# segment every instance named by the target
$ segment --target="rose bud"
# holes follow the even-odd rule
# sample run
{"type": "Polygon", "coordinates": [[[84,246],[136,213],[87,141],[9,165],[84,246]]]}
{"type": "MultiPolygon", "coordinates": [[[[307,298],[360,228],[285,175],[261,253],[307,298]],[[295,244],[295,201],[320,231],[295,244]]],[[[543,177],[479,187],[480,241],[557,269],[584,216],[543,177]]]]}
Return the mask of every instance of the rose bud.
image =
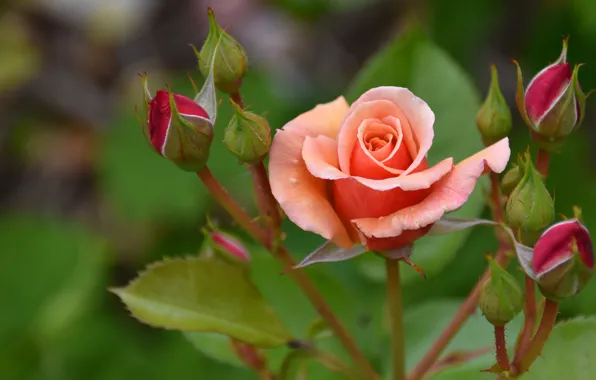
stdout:
{"type": "Polygon", "coordinates": [[[507,171],[503,176],[502,180],[501,189],[503,194],[509,196],[522,179],[523,175],[522,171],[517,164],[513,164],[512,168],[507,171]]]}
{"type": "Polygon", "coordinates": [[[224,142],[231,153],[244,163],[256,163],[262,161],[268,152],[271,145],[271,132],[269,124],[266,119],[251,112],[244,110],[234,102],[230,101],[234,110],[234,114],[225,131],[224,142]]]}
{"type": "Polygon", "coordinates": [[[212,244],[219,252],[224,253],[233,257],[239,259],[243,261],[250,261],[251,257],[249,252],[242,244],[239,240],[232,235],[224,232],[218,231],[212,231],[209,235],[212,244]]]}
{"type": "Polygon", "coordinates": [[[533,165],[530,154],[526,153],[522,161],[523,173],[523,177],[511,193],[507,202],[505,210],[505,214],[508,225],[519,234],[522,243],[526,245],[533,245],[542,232],[552,223],[555,213],[553,201],[540,176],[533,165]]]}
{"type": "Polygon", "coordinates": [[[496,263],[492,257],[489,257],[490,279],[483,285],[478,303],[479,307],[488,321],[495,326],[503,326],[512,320],[522,310],[524,303],[524,296],[522,291],[515,278],[496,263]]]}
{"type": "Polygon", "coordinates": [[[578,74],[580,65],[576,65],[573,72],[567,60],[567,38],[563,42],[563,49],[558,60],[538,73],[530,82],[524,94],[521,70],[517,65],[518,80],[517,97],[517,105],[522,117],[531,130],[532,137],[542,149],[552,152],[557,152],[568,135],[581,124],[584,115],[586,96],[582,91],[578,79],[578,74]]]}
{"type": "Polygon", "coordinates": [[[594,256],[592,243],[589,232],[576,218],[555,224],[546,230],[535,245],[532,261],[532,268],[541,291],[545,297],[555,301],[570,297],[580,292],[591,277],[594,266],[594,256]]]}
{"type": "Polygon", "coordinates": [[[241,45],[221,27],[217,23],[213,12],[210,7],[208,11],[209,19],[209,33],[203,46],[199,53],[195,48],[195,53],[199,61],[199,68],[204,77],[208,74],[211,62],[214,60],[214,74],[215,86],[220,90],[229,94],[237,92],[241,85],[242,79],[247,70],[247,56],[245,51],[241,45]]]}
{"type": "Polygon", "coordinates": [[[499,87],[497,71],[495,65],[491,65],[491,82],[488,94],[484,103],[477,115],[476,120],[477,127],[481,134],[485,145],[491,145],[500,140],[508,135],[512,127],[511,114],[508,106],[503,96],[499,87]]]}
{"type": "Polygon", "coordinates": [[[194,100],[178,94],[170,93],[164,90],[157,91],[156,95],[152,99],[148,86],[148,80],[146,75],[141,76],[144,89],[144,111],[147,118],[142,120],[143,132],[149,143],[158,154],[171,161],[184,170],[189,171],[197,171],[203,168],[207,161],[211,143],[213,139],[213,128],[216,118],[216,111],[217,107],[212,73],[210,73],[203,87],[194,100]]]}

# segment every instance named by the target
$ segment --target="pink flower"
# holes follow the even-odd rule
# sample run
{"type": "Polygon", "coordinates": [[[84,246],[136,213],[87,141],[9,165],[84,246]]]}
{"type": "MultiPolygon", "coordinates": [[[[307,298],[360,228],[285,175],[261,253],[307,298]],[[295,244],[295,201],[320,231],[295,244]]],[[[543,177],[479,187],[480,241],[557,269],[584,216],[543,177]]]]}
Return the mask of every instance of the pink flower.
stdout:
{"type": "Polygon", "coordinates": [[[453,158],[447,158],[430,168],[426,156],[432,145],[434,114],[425,102],[412,94],[408,89],[396,87],[377,87],[366,92],[350,107],[342,96],[332,102],[318,106],[289,122],[276,134],[271,148],[269,167],[272,192],[289,218],[302,229],[314,232],[344,248],[348,248],[360,242],[370,250],[383,251],[407,245],[426,234],[434,223],[446,213],[457,209],[463,205],[472,191],[479,176],[491,170],[501,173],[511,156],[507,137],[454,166],[453,158]]]}
{"type": "Polygon", "coordinates": [[[212,231],[209,235],[214,246],[222,251],[231,255],[243,261],[251,261],[251,256],[248,250],[244,247],[240,241],[231,235],[223,232],[216,231],[212,231]]]}

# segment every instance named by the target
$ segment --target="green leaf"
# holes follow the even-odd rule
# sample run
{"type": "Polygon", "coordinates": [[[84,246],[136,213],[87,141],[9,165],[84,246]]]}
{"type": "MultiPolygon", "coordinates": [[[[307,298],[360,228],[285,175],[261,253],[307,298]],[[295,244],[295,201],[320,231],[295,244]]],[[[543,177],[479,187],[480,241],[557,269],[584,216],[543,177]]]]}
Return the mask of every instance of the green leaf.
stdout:
{"type": "MultiPolygon", "coordinates": [[[[375,56],[371,60],[361,72],[348,90],[348,100],[353,101],[370,88],[381,86],[399,86],[409,88],[413,93],[427,102],[436,116],[434,142],[428,157],[430,163],[436,163],[445,158],[452,157],[458,162],[484,148],[475,125],[475,117],[480,105],[480,97],[471,80],[455,61],[416,28],[399,36],[375,56]]],[[[457,251],[464,243],[470,231],[463,231],[445,236],[421,239],[415,245],[411,260],[423,268],[429,278],[435,276],[454,258],[457,251]]],[[[484,178],[478,184],[466,204],[456,212],[449,215],[472,218],[479,216],[485,206],[481,188],[486,183],[484,178]]],[[[375,280],[380,280],[384,272],[382,260],[375,260],[371,257],[363,261],[363,272],[375,280]]],[[[423,279],[418,273],[404,266],[402,270],[402,280],[405,284],[423,279]]]]}
{"type": "Polygon", "coordinates": [[[217,361],[234,366],[244,368],[245,366],[240,360],[234,352],[232,348],[229,336],[223,335],[218,333],[206,332],[183,332],[184,337],[199,351],[205,355],[217,361]]]}
{"type": "Polygon", "coordinates": [[[126,287],[113,290],[127,306],[134,317],[147,324],[168,329],[187,331],[207,331],[225,334],[247,343],[262,347],[272,347],[286,345],[292,338],[274,312],[265,302],[250,280],[245,270],[220,261],[196,258],[169,259],[150,265],[148,269],[126,287]]]}
{"type": "Polygon", "coordinates": [[[557,324],[551,333],[540,357],[533,363],[528,373],[520,378],[524,380],[532,380],[536,379],[545,380],[565,379],[582,380],[592,380],[596,371],[596,331],[596,317],[579,318],[557,324]]]}

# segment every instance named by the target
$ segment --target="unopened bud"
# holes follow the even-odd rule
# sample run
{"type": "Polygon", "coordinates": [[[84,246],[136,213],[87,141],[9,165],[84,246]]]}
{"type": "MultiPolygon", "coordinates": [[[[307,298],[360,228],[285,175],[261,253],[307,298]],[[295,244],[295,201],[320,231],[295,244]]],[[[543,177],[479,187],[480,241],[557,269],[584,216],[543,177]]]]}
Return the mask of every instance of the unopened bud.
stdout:
{"type": "Polygon", "coordinates": [[[195,50],[199,63],[199,68],[203,76],[207,76],[215,53],[214,68],[214,76],[215,86],[220,90],[229,94],[237,92],[241,85],[243,77],[247,70],[247,56],[245,51],[241,45],[221,27],[217,23],[213,12],[210,7],[208,11],[209,19],[209,33],[203,46],[199,53],[195,50]]]}
{"type": "Polygon", "coordinates": [[[506,137],[511,130],[512,126],[511,114],[508,106],[501,92],[498,81],[498,74],[495,66],[491,64],[491,84],[485,101],[478,113],[476,117],[476,121],[477,127],[481,134],[485,145],[488,146],[493,144],[506,137]]]}
{"type": "Polygon", "coordinates": [[[592,241],[588,230],[576,218],[555,224],[546,230],[535,245],[532,261],[532,268],[541,291],[547,298],[556,301],[570,297],[580,292],[592,276],[594,265],[594,255],[592,241]]]}
{"type": "Polygon", "coordinates": [[[557,61],[540,71],[530,82],[524,94],[521,71],[518,65],[518,78],[517,105],[524,120],[531,130],[531,136],[541,149],[551,152],[557,152],[569,134],[581,124],[585,111],[586,95],[582,92],[578,77],[580,65],[576,65],[572,71],[567,59],[567,51],[568,43],[567,38],[563,40],[562,51],[557,61]]]}
{"type": "Polygon", "coordinates": [[[271,145],[271,132],[269,124],[266,119],[254,113],[244,110],[238,105],[231,101],[234,110],[234,114],[225,131],[224,142],[232,154],[234,154],[242,163],[256,163],[262,160],[268,152],[271,145]]]}
{"type": "Polygon", "coordinates": [[[503,194],[509,196],[522,179],[523,175],[522,171],[518,165],[514,164],[511,169],[508,170],[504,175],[502,179],[501,189],[503,194]]]}
{"type": "Polygon", "coordinates": [[[530,154],[526,153],[522,161],[523,169],[523,176],[510,195],[506,205],[506,219],[509,226],[519,234],[522,242],[526,245],[533,245],[544,230],[552,223],[555,213],[553,200],[543,182],[540,175],[536,170],[532,162],[530,154]]]}
{"type": "Polygon", "coordinates": [[[478,304],[484,315],[489,322],[496,326],[503,326],[509,322],[522,310],[524,302],[524,296],[520,287],[514,277],[498,265],[491,256],[489,257],[490,279],[483,285],[478,304]]]}

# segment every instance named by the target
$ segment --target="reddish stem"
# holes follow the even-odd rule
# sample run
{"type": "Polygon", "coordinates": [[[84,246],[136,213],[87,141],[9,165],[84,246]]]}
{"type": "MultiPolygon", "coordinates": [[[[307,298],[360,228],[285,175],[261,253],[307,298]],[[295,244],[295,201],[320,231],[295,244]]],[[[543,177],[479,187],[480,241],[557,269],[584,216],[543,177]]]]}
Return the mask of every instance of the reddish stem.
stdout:
{"type": "Polygon", "coordinates": [[[239,92],[236,92],[232,94],[231,93],[230,97],[240,108],[244,109],[243,99],[242,98],[239,92]]]}
{"type": "MultiPolygon", "coordinates": [[[[449,324],[434,343],[431,348],[406,379],[411,380],[417,380],[422,379],[425,374],[429,371],[447,346],[459,331],[470,316],[475,312],[482,287],[490,275],[490,270],[487,269],[459,309],[454,317],[449,324]]],[[[509,261],[507,254],[505,249],[500,249],[496,256],[496,262],[502,267],[506,267],[509,261]]]]}
{"type": "Polygon", "coordinates": [[[262,161],[254,165],[250,165],[250,169],[253,175],[253,181],[254,189],[261,216],[268,225],[269,229],[273,232],[273,238],[278,237],[281,224],[281,216],[278,210],[276,201],[272,194],[266,169],[262,161]]]}
{"type": "MultiPolygon", "coordinates": [[[[283,246],[276,249],[268,237],[267,232],[254,223],[248,215],[235,202],[212,174],[207,166],[197,173],[209,192],[216,200],[234,219],[238,224],[258,242],[269,250],[276,259],[286,268],[294,267],[297,263],[283,246]]],[[[367,374],[367,379],[378,379],[378,376],[364,355],[358,348],[354,340],[334,313],[308,276],[303,271],[295,270],[288,273],[295,281],[317,311],[322,319],[326,321],[330,328],[357,365],[367,374]]]]}
{"type": "Polygon", "coordinates": [[[518,360],[520,353],[525,351],[530,343],[534,331],[536,319],[535,285],[534,280],[526,275],[525,278],[525,297],[526,297],[524,310],[525,320],[522,330],[518,339],[518,346],[516,349],[516,354],[514,360],[518,360]]]}
{"type": "Polygon", "coordinates": [[[509,359],[507,351],[505,335],[505,326],[494,326],[495,343],[496,351],[496,357],[498,365],[504,370],[509,370],[510,366],[509,363],[509,359]]]}
{"type": "Polygon", "coordinates": [[[536,160],[536,168],[540,174],[541,173],[545,178],[549,175],[548,174],[550,162],[550,153],[542,149],[539,149],[538,152],[536,160]]]}
{"type": "Polygon", "coordinates": [[[495,221],[502,222],[503,220],[503,208],[501,202],[500,187],[500,183],[498,174],[490,171],[491,191],[491,195],[493,206],[493,218],[495,221]]]}
{"type": "Polygon", "coordinates": [[[513,363],[513,375],[520,375],[529,369],[532,364],[538,357],[541,353],[544,346],[555,324],[558,311],[558,303],[554,301],[547,299],[545,303],[542,319],[535,336],[526,351],[521,353],[517,359],[513,363]]]}

